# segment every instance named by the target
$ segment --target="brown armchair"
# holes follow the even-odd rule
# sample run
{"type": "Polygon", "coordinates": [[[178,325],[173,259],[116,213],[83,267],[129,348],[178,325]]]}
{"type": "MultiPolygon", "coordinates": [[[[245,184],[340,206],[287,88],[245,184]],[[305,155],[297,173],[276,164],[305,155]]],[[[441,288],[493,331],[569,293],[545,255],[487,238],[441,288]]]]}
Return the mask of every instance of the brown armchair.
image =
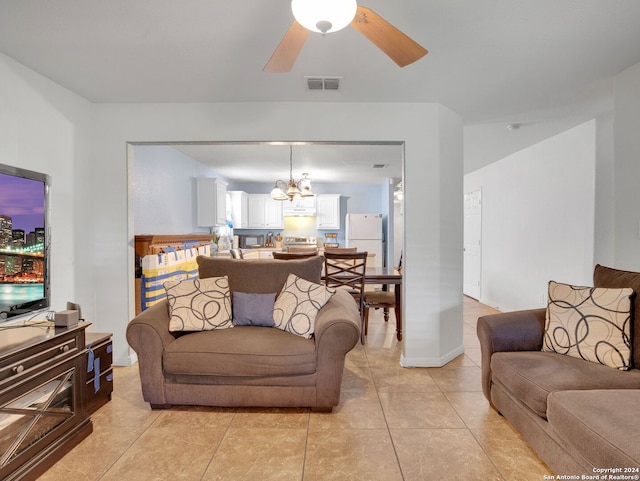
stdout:
{"type": "Polygon", "coordinates": [[[309,257],[313,257],[318,255],[318,251],[302,252],[283,252],[273,251],[273,259],[286,260],[290,260],[301,259],[309,257]]]}
{"type": "MultiPolygon", "coordinates": [[[[356,345],[360,336],[361,320],[355,304],[348,293],[338,290],[317,313],[314,335],[309,339],[273,327],[241,326],[225,329],[191,332],[169,332],[169,307],[166,299],[144,311],[130,322],[127,331],[127,340],[137,354],[144,400],[150,403],[152,408],[165,408],[175,405],[286,407],[310,407],[315,410],[330,411],[339,401],[345,355],[356,345]]],[[[290,273],[317,284],[321,282],[323,258],[319,256],[297,260],[246,259],[241,262],[228,258],[211,258],[200,256],[198,260],[200,278],[228,276],[231,293],[279,293],[290,273]]]]}

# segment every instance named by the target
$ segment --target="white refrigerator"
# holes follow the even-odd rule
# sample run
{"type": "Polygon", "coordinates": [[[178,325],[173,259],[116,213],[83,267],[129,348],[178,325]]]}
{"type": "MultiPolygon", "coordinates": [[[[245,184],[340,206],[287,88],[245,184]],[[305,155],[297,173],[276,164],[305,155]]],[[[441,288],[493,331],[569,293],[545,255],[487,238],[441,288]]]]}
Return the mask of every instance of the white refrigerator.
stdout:
{"type": "Polygon", "coordinates": [[[367,260],[367,265],[371,265],[375,267],[382,267],[384,262],[383,253],[383,237],[382,214],[347,214],[345,222],[346,247],[356,247],[360,252],[367,251],[370,255],[367,260]]]}

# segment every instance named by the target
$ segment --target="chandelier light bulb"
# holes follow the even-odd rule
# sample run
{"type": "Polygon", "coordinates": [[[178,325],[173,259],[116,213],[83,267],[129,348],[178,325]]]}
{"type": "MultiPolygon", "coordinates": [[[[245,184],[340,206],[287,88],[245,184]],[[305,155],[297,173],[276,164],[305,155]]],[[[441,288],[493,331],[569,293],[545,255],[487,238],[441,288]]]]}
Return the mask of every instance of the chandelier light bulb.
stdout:
{"type": "Polygon", "coordinates": [[[356,0],[292,0],[291,5],[292,11],[296,21],[309,30],[323,34],[335,32],[344,28],[352,21],[355,16],[357,8],[356,0]]]}

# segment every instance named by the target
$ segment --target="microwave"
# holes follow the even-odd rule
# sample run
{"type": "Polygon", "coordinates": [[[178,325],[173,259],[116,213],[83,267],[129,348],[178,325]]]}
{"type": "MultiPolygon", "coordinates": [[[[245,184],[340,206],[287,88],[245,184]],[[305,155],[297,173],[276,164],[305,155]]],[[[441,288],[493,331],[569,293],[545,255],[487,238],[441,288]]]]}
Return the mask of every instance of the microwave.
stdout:
{"type": "Polygon", "coordinates": [[[264,235],[239,235],[238,238],[239,248],[243,249],[247,249],[264,247],[264,235]]]}

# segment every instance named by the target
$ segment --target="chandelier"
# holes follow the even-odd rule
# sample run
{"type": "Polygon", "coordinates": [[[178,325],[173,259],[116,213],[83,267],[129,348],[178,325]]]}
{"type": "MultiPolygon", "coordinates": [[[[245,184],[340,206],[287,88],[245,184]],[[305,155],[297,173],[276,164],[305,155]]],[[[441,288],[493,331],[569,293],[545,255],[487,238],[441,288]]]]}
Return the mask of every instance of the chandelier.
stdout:
{"type": "Polygon", "coordinates": [[[311,181],[308,173],[303,173],[303,178],[297,182],[294,181],[292,173],[292,145],[290,145],[290,178],[288,183],[282,180],[277,180],[270,195],[273,199],[282,201],[287,200],[292,201],[296,197],[309,197],[314,195],[311,190],[311,181]]]}

